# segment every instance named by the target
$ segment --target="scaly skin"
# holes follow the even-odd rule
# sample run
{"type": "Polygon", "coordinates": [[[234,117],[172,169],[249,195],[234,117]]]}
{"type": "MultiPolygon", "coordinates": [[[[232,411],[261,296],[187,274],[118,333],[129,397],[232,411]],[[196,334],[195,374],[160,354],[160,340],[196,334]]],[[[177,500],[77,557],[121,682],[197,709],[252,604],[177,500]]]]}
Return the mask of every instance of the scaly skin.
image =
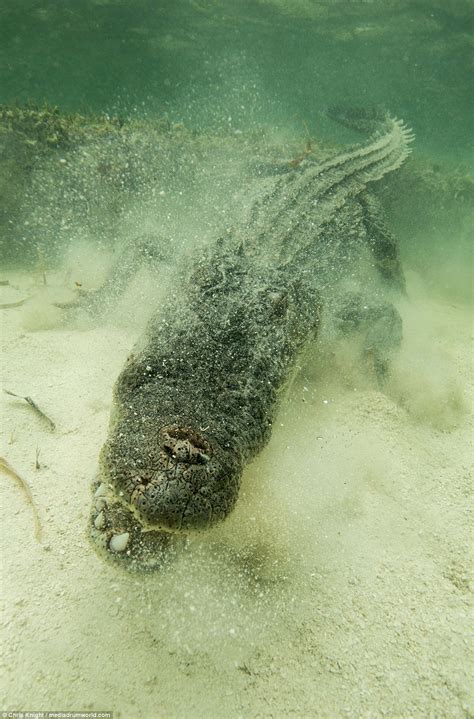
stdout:
{"type": "MultiPolygon", "coordinates": [[[[371,247],[363,214],[367,203],[356,200],[368,183],[399,167],[408,153],[409,134],[400,122],[386,117],[383,131],[368,145],[353,149],[319,165],[312,165],[278,178],[241,229],[218,242],[194,267],[162,309],[152,318],[139,348],[129,358],[115,385],[114,405],[108,439],[103,447],[91,519],[93,541],[106,555],[137,569],[153,568],[186,531],[208,528],[228,515],[236,503],[243,468],[267,443],[280,398],[303,350],[318,334],[322,302],[330,307],[353,259],[371,247]]],[[[393,284],[403,285],[399,263],[391,259],[393,284]]]]}
{"type": "MultiPolygon", "coordinates": [[[[176,531],[205,528],[227,516],[236,502],[243,467],[267,443],[279,398],[300,353],[317,332],[320,305],[315,290],[276,271],[264,271],[252,266],[236,253],[219,254],[217,264],[203,264],[196,269],[189,282],[187,295],[171,300],[149,327],[144,348],[130,357],[115,386],[114,409],[109,435],[100,458],[100,481],[112,488],[107,499],[95,500],[91,521],[102,511],[103,527],[93,529],[95,542],[105,549],[111,536],[128,532],[131,538],[126,548],[135,563],[146,565],[153,556],[149,544],[159,533],[154,531],[141,534],[140,527],[176,531]]],[[[164,543],[172,541],[163,534],[164,543]]]]}

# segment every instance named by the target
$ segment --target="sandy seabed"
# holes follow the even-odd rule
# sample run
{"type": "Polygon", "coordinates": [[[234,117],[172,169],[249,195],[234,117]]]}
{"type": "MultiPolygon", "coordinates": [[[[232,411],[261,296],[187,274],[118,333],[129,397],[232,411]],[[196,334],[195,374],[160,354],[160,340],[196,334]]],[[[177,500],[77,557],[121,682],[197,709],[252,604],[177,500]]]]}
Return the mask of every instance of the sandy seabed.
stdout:
{"type": "MultiPolygon", "coordinates": [[[[388,394],[382,394],[371,381],[342,365],[343,381],[311,355],[281,407],[270,444],[245,473],[239,505],[222,527],[191,539],[178,557],[157,575],[129,575],[101,560],[89,545],[86,532],[92,480],[107,429],[113,384],[139,329],[110,315],[101,325],[61,326],[58,309],[51,307],[50,286],[21,307],[2,310],[4,388],[33,398],[57,425],[53,433],[23,400],[2,395],[3,456],[29,482],[44,530],[41,544],[35,540],[32,509],[16,481],[2,473],[2,680],[2,710],[113,710],[115,719],[306,717],[430,717],[456,719],[473,713],[470,582],[472,551],[469,529],[472,447],[472,427],[467,409],[471,395],[471,322],[468,308],[427,297],[417,285],[401,310],[405,327],[404,344],[388,394]]],[[[1,301],[11,303],[34,291],[31,276],[11,273],[1,301]]]]}

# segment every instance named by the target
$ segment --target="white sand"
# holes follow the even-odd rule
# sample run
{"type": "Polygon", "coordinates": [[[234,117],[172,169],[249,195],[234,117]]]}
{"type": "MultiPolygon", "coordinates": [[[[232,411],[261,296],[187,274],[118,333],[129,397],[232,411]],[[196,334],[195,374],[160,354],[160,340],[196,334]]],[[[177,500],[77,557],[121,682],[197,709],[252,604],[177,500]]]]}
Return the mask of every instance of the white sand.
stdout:
{"type": "MultiPolygon", "coordinates": [[[[424,297],[418,292],[404,308],[405,342],[389,397],[354,372],[341,382],[310,358],[281,410],[270,444],[245,475],[241,499],[233,515],[219,528],[195,540],[166,572],[152,576],[130,576],[101,561],[86,541],[90,485],[107,429],[112,384],[139,330],[110,318],[106,326],[62,330],[48,301],[2,312],[5,388],[31,397],[57,422],[57,431],[51,434],[24,402],[2,396],[3,456],[29,481],[43,522],[43,546],[35,542],[31,508],[14,480],[2,474],[2,592],[5,605],[2,623],[2,710],[113,710],[115,719],[305,717],[472,717],[473,705],[469,677],[473,668],[469,636],[469,575],[472,557],[468,525],[472,436],[465,404],[470,391],[470,323],[468,309],[424,297]],[[37,447],[41,469],[34,469],[37,447]]],[[[2,303],[23,297],[31,280],[25,276],[9,277],[20,289],[2,288],[2,303]]]]}

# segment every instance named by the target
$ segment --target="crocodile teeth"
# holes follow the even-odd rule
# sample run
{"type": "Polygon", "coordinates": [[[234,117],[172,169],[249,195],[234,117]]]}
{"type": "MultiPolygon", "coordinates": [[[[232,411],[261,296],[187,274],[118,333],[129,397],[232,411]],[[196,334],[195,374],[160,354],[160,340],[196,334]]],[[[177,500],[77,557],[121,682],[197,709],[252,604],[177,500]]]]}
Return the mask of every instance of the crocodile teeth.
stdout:
{"type": "Polygon", "coordinates": [[[103,481],[98,487],[94,493],[94,497],[99,497],[103,496],[107,494],[107,486],[103,481]]]}
{"type": "Polygon", "coordinates": [[[110,540],[109,547],[111,551],[116,552],[122,552],[126,549],[130,536],[128,532],[124,532],[124,533],[113,535],[110,540]]]}
{"type": "Polygon", "coordinates": [[[105,525],[105,516],[103,511],[100,511],[96,518],[95,517],[94,524],[95,528],[99,530],[103,528],[105,525]]]}

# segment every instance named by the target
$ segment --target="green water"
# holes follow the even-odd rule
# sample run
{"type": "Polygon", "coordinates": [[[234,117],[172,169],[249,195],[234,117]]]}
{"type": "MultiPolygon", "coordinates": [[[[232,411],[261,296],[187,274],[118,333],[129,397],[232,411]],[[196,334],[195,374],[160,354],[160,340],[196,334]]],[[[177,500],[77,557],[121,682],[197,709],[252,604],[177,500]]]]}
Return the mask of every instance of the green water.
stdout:
{"type": "MultiPolygon", "coordinates": [[[[0,710],[113,710],[115,719],[340,719],[468,718],[474,705],[469,679],[473,662],[467,638],[472,545],[469,533],[472,446],[468,410],[472,384],[471,345],[473,182],[472,0],[55,0],[0,0],[0,104],[53,104],[62,112],[111,115],[124,122],[177,127],[160,159],[142,144],[135,155],[138,184],[126,195],[114,192],[113,161],[122,162],[121,149],[96,146],[91,158],[112,178],[110,186],[71,152],[67,180],[60,163],[62,148],[54,148],[29,177],[30,155],[17,155],[10,135],[0,134],[4,163],[0,167],[0,235],[7,304],[33,296],[24,306],[2,310],[4,388],[33,398],[57,421],[57,433],[49,434],[28,407],[3,395],[2,455],[29,481],[45,529],[42,547],[33,542],[30,509],[18,487],[2,474],[2,504],[5,510],[1,544],[5,605],[0,710]],[[361,140],[328,120],[326,108],[335,103],[384,106],[415,130],[414,152],[398,177],[385,179],[378,191],[400,245],[409,294],[399,301],[405,336],[386,393],[351,365],[351,347],[341,356],[310,354],[278,416],[270,444],[246,472],[237,509],[215,533],[192,539],[186,552],[161,576],[131,576],[96,557],[85,538],[91,482],[107,431],[113,382],[166,284],[167,264],[158,281],[142,273],[101,320],[65,321],[55,302],[78,285],[94,289],[106,279],[113,251],[131,231],[163,229],[181,249],[198,249],[228,222],[226,199],[245,196],[249,159],[263,166],[297,157],[311,137],[315,150],[361,140]],[[159,167],[157,188],[166,192],[166,215],[157,219],[148,193],[154,161],[159,167]]],[[[238,222],[237,201],[228,215],[238,222]]]]}
{"type": "Polygon", "coordinates": [[[67,110],[96,110],[117,113],[165,113],[199,127],[231,122],[234,127],[246,129],[259,121],[296,126],[302,117],[319,137],[326,129],[322,111],[327,105],[340,100],[362,104],[382,103],[411,124],[419,138],[419,145],[440,157],[466,161],[472,151],[472,82],[472,4],[467,0],[388,0],[384,2],[311,2],[303,0],[270,2],[153,0],[119,1],[32,2],[3,0],[0,10],[0,53],[2,72],[1,101],[47,101],[67,110]]]}
{"type": "MultiPolygon", "coordinates": [[[[319,142],[354,140],[349,133],[344,134],[327,119],[326,108],[332,104],[382,105],[406,121],[416,134],[416,156],[463,174],[473,166],[472,137],[472,3],[467,0],[361,2],[259,1],[126,1],[23,2],[3,0],[0,9],[0,101],[7,104],[17,101],[55,104],[63,111],[106,112],[123,117],[166,117],[196,130],[252,131],[264,127],[304,143],[308,133],[319,142]]],[[[436,265],[431,284],[468,297],[470,284],[464,268],[470,259],[469,229],[473,218],[456,205],[430,223],[423,214],[423,231],[414,239],[403,233],[400,239],[406,260],[419,272],[426,272],[426,264],[436,265]],[[445,261],[452,269],[444,279],[437,270],[445,261]],[[445,240],[451,230],[456,234],[456,240],[445,240]],[[460,282],[453,277],[459,270],[463,276],[460,282]]]]}

